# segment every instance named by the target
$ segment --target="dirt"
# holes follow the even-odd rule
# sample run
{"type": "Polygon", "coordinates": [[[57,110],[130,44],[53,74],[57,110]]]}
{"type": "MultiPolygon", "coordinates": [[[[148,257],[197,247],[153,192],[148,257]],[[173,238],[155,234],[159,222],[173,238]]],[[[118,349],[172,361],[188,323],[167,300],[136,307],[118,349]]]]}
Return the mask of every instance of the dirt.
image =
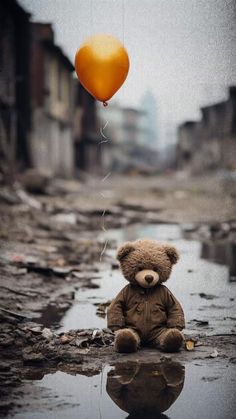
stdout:
{"type": "MultiPolygon", "coordinates": [[[[115,229],[127,228],[135,223],[143,224],[184,223],[183,228],[186,238],[203,241],[208,258],[216,259],[218,246],[227,248],[227,258],[219,261],[230,266],[230,280],[235,278],[235,266],[232,260],[235,250],[236,219],[235,214],[235,194],[225,188],[224,181],[217,176],[213,178],[183,179],[168,175],[150,178],[132,177],[108,179],[104,182],[90,178],[84,183],[59,181],[52,183],[46,194],[34,195],[27,193],[15,195],[15,191],[10,190],[1,197],[0,215],[1,219],[0,234],[0,281],[1,303],[0,311],[2,411],[4,415],[15,409],[19,400],[19,390],[25,381],[56,371],[61,371],[73,374],[93,374],[100,371],[105,364],[133,361],[152,363],[162,361],[166,357],[185,363],[203,362],[207,367],[222,362],[226,365],[235,365],[235,332],[207,336],[204,330],[204,317],[195,326],[194,338],[197,345],[192,352],[184,350],[177,354],[164,354],[148,349],[142,349],[137,354],[119,355],[114,352],[112,334],[106,330],[88,330],[85,340],[82,329],[57,333],[64,315],[73,304],[77,290],[90,289],[96,294],[97,280],[104,270],[116,271],[118,267],[113,255],[118,241],[110,238],[107,246],[106,233],[115,229]],[[215,251],[209,253],[213,242],[215,251]]],[[[199,298],[213,305],[212,309],[217,310],[218,301],[214,291],[199,290],[199,298]]]]}

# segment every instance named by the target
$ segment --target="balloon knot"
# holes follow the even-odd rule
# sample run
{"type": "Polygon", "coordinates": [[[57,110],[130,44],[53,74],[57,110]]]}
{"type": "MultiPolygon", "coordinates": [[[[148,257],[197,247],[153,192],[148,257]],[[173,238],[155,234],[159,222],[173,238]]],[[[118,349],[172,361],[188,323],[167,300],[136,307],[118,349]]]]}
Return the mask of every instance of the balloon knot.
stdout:
{"type": "Polygon", "coordinates": [[[104,108],[105,107],[109,106],[108,105],[108,104],[105,100],[103,103],[104,108]]]}

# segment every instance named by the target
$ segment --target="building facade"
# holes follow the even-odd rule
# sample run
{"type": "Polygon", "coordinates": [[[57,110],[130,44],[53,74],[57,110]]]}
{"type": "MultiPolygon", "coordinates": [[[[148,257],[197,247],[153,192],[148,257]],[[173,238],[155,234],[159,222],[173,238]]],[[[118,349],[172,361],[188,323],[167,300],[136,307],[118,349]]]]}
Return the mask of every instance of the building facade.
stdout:
{"type": "Polygon", "coordinates": [[[29,144],[30,140],[31,114],[30,91],[30,30],[29,14],[13,0],[2,0],[0,3],[0,169],[3,174],[11,176],[16,172],[30,166],[31,162],[30,149],[29,144]]]}
{"type": "Polygon", "coordinates": [[[236,86],[229,87],[229,96],[228,100],[209,106],[205,107],[201,109],[202,117],[200,121],[189,121],[179,126],[178,131],[177,158],[177,164],[179,169],[187,169],[189,172],[198,174],[203,171],[224,169],[227,170],[236,170],[236,86]]]}
{"type": "Polygon", "coordinates": [[[41,171],[47,172],[50,175],[62,177],[73,177],[74,169],[73,139],[72,132],[73,111],[72,94],[72,73],[74,69],[73,65],[65,55],[61,48],[54,44],[54,36],[51,24],[31,23],[31,90],[32,112],[31,149],[32,158],[34,167],[41,171]]]}

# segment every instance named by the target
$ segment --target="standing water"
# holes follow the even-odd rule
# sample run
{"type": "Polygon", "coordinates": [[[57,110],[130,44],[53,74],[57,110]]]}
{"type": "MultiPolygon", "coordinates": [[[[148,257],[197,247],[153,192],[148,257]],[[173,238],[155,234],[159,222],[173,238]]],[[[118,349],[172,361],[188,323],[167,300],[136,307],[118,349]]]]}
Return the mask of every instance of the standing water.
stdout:
{"type": "MultiPolygon", "coordinates": [[[[74,376],[59,371],[53,374],[47,374],[40,380],[26,382],[23,396],[17,413],[13,413],[12,417],[23,418],[75,418],[88,419],[155,418],[196,419],[201,418],[214,419],[235,419],[236,404],[233,396],[235,385],[235,365],[228,366],[226,361],[214,362],[214,367],[206,365],[203,360],[183,366],[178,362],[153,364],[129,363],[104,366],[102,373],[90,376],[78,374],[74,376]]],[[[179,225],[142,226],[136,225],[120,230],[111,230],[105,235],[108,240],[117,240],[118,243],[143,237],[147,237],[171,243],[177,247],[181,256],[179,263],[175,266],[167,285],[174,294],[182,303],[186,318],[186,333],[199,332],[196,320],[202,320],[209,323],[199,330],[208,334],[218,334],[231,333],[235,325],[235,319],[232,315],[236,290],[235,283],[228,282],[228,268],[200,258],[202,251],[201,242],[184,240],[179,225]]],[[[95,289],[81,289],[76,292],[74,305],[68,311],[62,320],[60,331],[84,328],[106,328],[106,319],[96,315],[97,304],[110,301],[126,283],[120,271],[104,269],[101,273],[101,278],[93,281],[100,287],[95,289]]]]}

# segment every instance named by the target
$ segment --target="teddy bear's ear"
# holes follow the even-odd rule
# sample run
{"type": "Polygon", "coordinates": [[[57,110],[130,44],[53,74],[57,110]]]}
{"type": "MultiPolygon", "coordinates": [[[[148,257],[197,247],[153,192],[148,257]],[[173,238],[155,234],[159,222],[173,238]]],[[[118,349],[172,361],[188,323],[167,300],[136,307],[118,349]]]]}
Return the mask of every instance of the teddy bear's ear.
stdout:
{"type": "Polygon", "coordinates": [[[118,261],[120,261],[132,251],[136,250],[132,242],[126,242],[118,248],[117,254],[116,258],[117,256],[118,261]]]}
{"type": "Polygon", "coordinates": [[[169,245],[165,245],[164,247],[167,255],[169,258],[172,264],[176,264],[179,258],[179,254],[177,250],[174,246],[169,245]]]}

